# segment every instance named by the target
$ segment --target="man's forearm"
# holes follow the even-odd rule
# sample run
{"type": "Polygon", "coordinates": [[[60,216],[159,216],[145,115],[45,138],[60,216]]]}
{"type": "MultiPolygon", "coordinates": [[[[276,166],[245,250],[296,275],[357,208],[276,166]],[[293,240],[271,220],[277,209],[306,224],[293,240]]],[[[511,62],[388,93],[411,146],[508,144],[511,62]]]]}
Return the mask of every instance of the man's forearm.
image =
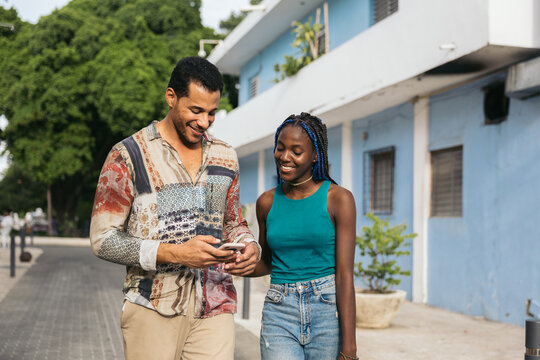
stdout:
{"type": "Polygon", "coordinates": [[[109,261],[125,265],[133,265],[140,266],[140,252],[142,239],[137,238],[129,235],[123,231],[119,230],[111,230],[94,239],[94,236],[91,236],[92,249],[99,258],[109,261]]]}
{"type": "Polygon", "coordinates": [[[183,245],[179,244],[174,244],[160,243],[157,252],[156,261],[158,264],[167,263],[181,263],[180,259],[181,257],[181,252],[179,248],[183,245]]]}
{"type": "Polygon", "coordinates": [[[92,249],[95,255],[104,260],[129,266],[138,266],[147,271],[156,270],[156,259],[157,247],[160,243],[153,240],[147,240],[132,236],[121,230],[114,229],[98,235],[91,233],[90,237],[92,249]]]}

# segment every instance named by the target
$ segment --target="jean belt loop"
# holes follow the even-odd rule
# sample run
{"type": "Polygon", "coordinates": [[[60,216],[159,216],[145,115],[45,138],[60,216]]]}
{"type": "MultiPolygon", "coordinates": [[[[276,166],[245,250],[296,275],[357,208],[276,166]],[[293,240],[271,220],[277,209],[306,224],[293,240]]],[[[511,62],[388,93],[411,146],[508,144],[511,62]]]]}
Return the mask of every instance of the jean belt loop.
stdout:
{"type": "Polygon", "coordinates": [[[288,285],[286,282],[284,285],[284,296],[287,296],[288,292],[288,285]]]}
{"type": "Polygon", "coordinates": [[[319,294],[319,287],[316,281],[314,280],[310,280],[311,284],[314,294],[317,295],[319,294]]]}

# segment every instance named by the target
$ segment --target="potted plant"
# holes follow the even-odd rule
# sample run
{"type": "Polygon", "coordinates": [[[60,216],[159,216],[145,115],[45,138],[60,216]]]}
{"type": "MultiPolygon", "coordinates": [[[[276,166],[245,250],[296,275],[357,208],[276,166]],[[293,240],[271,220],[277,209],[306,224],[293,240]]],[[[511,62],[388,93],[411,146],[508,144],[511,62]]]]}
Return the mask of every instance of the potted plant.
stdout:
{"type": "Polygon", "coordinates": [[[356,243],[360,250],[360,255],[369,257],[371,261],[366,267],[362,261],[355,263],[355,275],[361,277],[368,289],[356,289],[356,327],[375,328],[384,328],[389,326],[390,322],[394,317],[404,301],[406,292],[402,290],[390,290],[392,286],[401,284],[400,276],[409,276],[410,272],[401,269],[396,260],[399,256],[409,255],[410,251],[404,249],[411,245],[407,240],[415,237],[416,233],[403,234],[407,227],[404,223],[391,227],[388,220],[381,219],[369,212],[367,216],[373,223],[371,227],[366,226],[362,227],[362,235],[356,237],[356,243]]]}

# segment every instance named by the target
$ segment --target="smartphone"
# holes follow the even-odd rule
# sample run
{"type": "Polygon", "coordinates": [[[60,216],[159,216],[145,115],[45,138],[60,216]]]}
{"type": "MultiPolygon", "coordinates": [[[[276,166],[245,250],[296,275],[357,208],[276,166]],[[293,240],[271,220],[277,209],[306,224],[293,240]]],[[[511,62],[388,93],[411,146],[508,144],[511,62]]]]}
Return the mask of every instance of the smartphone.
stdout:
{"type": "Polygon", "coordinates": [[[244,248],[246,244],[242,243],[224,243],[226,244],[222,244],[218,249],[223,250],[240,250],[244,248]]]}

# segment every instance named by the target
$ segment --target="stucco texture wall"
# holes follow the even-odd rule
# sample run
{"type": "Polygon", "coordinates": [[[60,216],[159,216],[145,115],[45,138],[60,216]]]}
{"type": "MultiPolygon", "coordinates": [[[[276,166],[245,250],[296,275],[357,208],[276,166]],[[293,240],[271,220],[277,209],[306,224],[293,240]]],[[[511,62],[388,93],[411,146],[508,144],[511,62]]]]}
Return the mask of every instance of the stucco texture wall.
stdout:
{"type": "Polygon", "coordinates": [[[428,225],[428,304],[464,313],[524,326],[525,317],[525,302],[527,298],[539,300],[540,296],[540,243],[537,233],[540,216],[538,209],[540,198],[538,155],[540,150],[540,97],[523,100],[511,99],[508,119],[497,125],[485,125],[484,120],[482,87],[494,81],[502,81],[503,77],[499,75],[432,98],[430,106],[430,151],[457,145],[463,145],[463,216],[458,218],[430,218],[428,225]]]}
{"type": "MultiPolygon", "coordinates": [[[[353,126],[353,190],[357,207],[357,233],[360,234],[363,226],[371,226],[371,221],[364,216],[364,202],[369,200],[369,194],[364,194],[364,182],[369,180],[369,174],[364,173],[365,168],[364,163],[367,159],[364,154],[368,152],[391,146],[395,147],[394,169],[393,212],[389,215],[380,215],[380,217],[389,219],[391,225],[403,223],[407,225],[406,233],[410,233],[412,229],[412,212],[413,206],[412,202],[413,176],[412,170],[413,152],[413,125],[414,113],[412,104],[407,103],[386,110],[371,116],[354,121],[353,126]],[[364,141],[363,132],[367,136],[364,141]]],[[[407,291],[407,298],[411,299],[412,287],[411,277],[402,277],[402,283],[395,288],[407,291]]],[[[405,256],[398,259],[398,264],[405,270],[412,270],[412,250],[410,246],[411,256],[405,256]]],[[[356,286],[363,286],[362,279],[356,279],[356,286]]],[[[355,262],[361,260],[357,250],[355,262]]],[[[364,264],[369,259],[364,259],[364,264]]]]}

